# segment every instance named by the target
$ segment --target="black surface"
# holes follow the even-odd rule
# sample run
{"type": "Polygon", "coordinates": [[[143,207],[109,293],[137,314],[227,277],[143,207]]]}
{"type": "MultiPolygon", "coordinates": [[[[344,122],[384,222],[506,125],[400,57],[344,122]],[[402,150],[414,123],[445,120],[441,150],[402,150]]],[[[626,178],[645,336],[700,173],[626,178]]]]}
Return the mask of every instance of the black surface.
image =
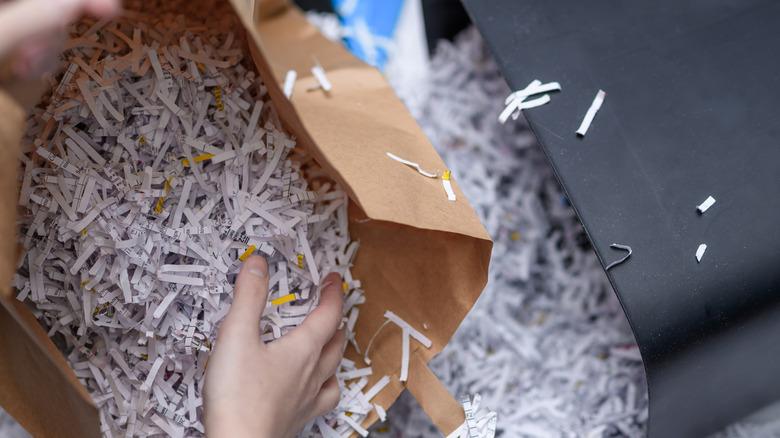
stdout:
{"type": "Polygon", "coordinates": [[[429,52],[432,56],[437,46],[440,39],[445,39],[452,41],[457,34],[468,26],[471,22],[469,17],[459,0],[422,0],[422,7],[429,52]]]}
{"type": "Polygon", "coordinates": [[[321,12],[334,13],[334,9],[331,0],[292,0],[296,5],[305,11],[314,10],[312,11],[321,12]]]}
{"type": "Polygon", "coordinates": [[[604,266],[625,254],[608,247],[614,242],[632,246],[633,257],[607,272],[634,331],[647,371],[650,403],[649,434],[654,437],[697,437],[709,434],[780,397],[780,56],[780,3],[768,1],[682,1],[628,2],[618,1],[464,0],[465,6],[491,48],[512,90],[524,88],[532,79],[561,82],[562,88],[547,105],[525,112],[604,266]],[[574,134],[599,88],[607,93],[605,103],[584,139],[574,134]],[[711,194],[718,202],[702,216],[695,208],[711,194]],[[700,264],[696,261],[695,252],[701,242],[709,245],[700,264]]]}

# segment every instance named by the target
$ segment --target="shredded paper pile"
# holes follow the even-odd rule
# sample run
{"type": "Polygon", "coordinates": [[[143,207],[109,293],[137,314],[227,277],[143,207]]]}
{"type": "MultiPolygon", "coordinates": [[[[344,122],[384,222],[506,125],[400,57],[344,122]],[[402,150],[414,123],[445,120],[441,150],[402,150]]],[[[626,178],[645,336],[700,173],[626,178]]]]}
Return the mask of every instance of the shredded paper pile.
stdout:
{"type": "MultiPolygon", "coordinates": [[[[350,266],[358,245],[349,241],[346,197],[313,162],[294,149],[295,141],[283,132],[261,79],[244,66],[240,40],[230,32],[238,23],[222,22],[197,27],[180,16],[153,18],[132,13],[112,22],[74,24],[71,32],[79,37],[68,43],[59,74],[52,79],[52,92],[30,115],[22,148],[20,236],[23,252],[14,285],[61,350],[98,407],[104,436],[202,436],[202,382],[218,327],[230,308],[232,285],[243,260],[255,253],[265,256],[269,264],[270,296],[259,330],[265,341],[275,340],[299,324],[317,304],[321,279],[331,270],[344,277],[344,321],[350,341],[363,297],[359,281],[351,277],[350,266]]],[[[364,388],[370,368],[358,369],[346,359],[338,370],[343,397],[337,409],[309,424],[303,435],[347,436],[373,407],[369,401],[383,386],[364,388]]]]}

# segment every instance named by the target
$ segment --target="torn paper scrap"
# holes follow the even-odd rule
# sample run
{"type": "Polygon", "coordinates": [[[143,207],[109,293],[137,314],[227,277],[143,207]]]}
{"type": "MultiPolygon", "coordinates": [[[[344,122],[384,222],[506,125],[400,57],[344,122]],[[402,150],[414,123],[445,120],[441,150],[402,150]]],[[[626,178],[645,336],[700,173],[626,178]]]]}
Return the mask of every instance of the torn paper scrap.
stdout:
{"type": "Polygon", "coordinates": [[[696,207],[698,211],[701,215],[702,214],[708,210],[716,201],[712,196],[708,196],[708,197],[703,203],[696,207]]]}
{"type": "Polygon", "coordinates": [[[317,59],[313,54],[312,58],[316,65],[312,67],[311,71],[318,83],[320,88],[324,91],[327,92],[331,90],[332,86],[326,75],[325,71],[317,59]]]}
{"type": "Polygon", "coordinates": [[[699,262],[700,263],[703,256],[707,248],[707,244],[700,244],[698,248],[697,247],[696,256],[697,262],[699,262]]]}
{"type": "Polygon", "coordinates": [[[463,395],[461,398],[461,403],[463,407],[466,419],[467,433],[468,438],[479,438],[479,433],[476,426],[475,414],[472,408],[472,404],[468,395],[463,395]]]}
{"type": "Polygon", "coordinates": [[[532,95],[544,93],[552,91],[560,91],[562,86],[557,82],[553,82],[542,84],[541,81],[535,79],[526,88],[514,92],[507,96],[505,100],[505,105],[510,103],[513,100],[522,100],[532,95]]]}
{"type": "Polygon", "coordinates": [[[451,178],[451,171],[445,171],[442,177],[443,186],[447,195],[449,201],[456,201],[456,196],[453,190],[452,185],[450,180],[451,178]]]}
{"type": "Polygon", "coordinates": [[[386,421],[386,412],[384,408],[378,404],[374,404],[375,411],[376,411],[379,417],[379,420],[382,422],[386,421]]]}
{"type": "Polygon", "coordinates": [[[292,94],[295,83],[297,76],[297,72],[294,70],[289,70],[286,75],[283,88],[283,92],[286,98],[290,99],[292,94]]]}
{"type": "Polygon", "coordinates": [[[603,90],[599,90],[576,133],[581,136],[584,136],[588,130],[596,114],[601,107],[604,101],[606,94],[603,90]]]}
{"type": "Polygon", "coordinates": [[[559,83],[554,82],[543,84],[538,80],[534,79],[526,88],[514,92],[507,96],[505,103],[506,107],[499,116],[498,120],[503,125],[511,116],[514,120],[518,120],[521,110],[537,107],[549,103],[551,99],[549,95],[545,94],[538,98],[527,101],[526,98],[538,94],[545,93],[551,91],[559,91],[561,88],[559,83]]]}
{"type": "Polygon", "coordinates": [[[464,412],[466,419],[462,424],[447,436],[447,438],[494,438],[496,433],[497,417],[497,412],[491,410],[481,403],[481,395],[476,393],[472,401],[468,395],[462,395],[459,400],[464,412]]]}

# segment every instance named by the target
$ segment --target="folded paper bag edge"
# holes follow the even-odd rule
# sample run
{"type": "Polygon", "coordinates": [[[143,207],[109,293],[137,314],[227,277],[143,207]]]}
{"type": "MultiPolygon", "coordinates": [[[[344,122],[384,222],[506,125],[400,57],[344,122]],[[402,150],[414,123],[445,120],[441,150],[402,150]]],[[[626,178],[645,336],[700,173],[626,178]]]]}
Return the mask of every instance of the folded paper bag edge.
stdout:
{"type": "Polygon", "coordinates": [[[423,408],[426,413],[442,432],[447,436],[460,426],[465,420],[465,414],[461,406],[458,402],[430,369],[423,358],[416,351],[412,356],[410,361],[409,378],[406,387],[423,408]],[[436,403],[430,402],[435,399],[436,403]]]}
{"type": "MultiPolygon", "coordinates": [[[[0,205],[6,206],[0,210],[0,236],[16,236],[17,231],[16,222],[16,206],[18,198],[18,182],[16,178],[18,167],[17,153],[19,149],[19,145],[24,134],[24,122],[28,112],[40,97],[44,89],[42,81],[28,82],[13,78],[5,66],[0,66],[0,112],[3,116],[0,120],[0,185],[4,190],[0,190],[0,205]]],[[[0,267],[0,293],[10,297],[11,291],[9,286],[13,277],[17,253],[16,238],[5,241],[0,249],[2,260],[0,267]]]]}
{"type": "MultiPolygon", "coordinates": [[[[356,330],[356,340],[362,353],[358,353],[349,346],[345,356],[361,364],[368,344],[374,338],[369,358],[379,366],[374,368],[375,376],[369,377],[369,384],[384,375],[400,375],[402,351],[401,329],[394,325],[379,329],[385,320],[384,313],[388,309],[432,340],[431,348],[427,348],[416,342],[411,343],[412,352],[425,361],[429,360],[443,349],[475,303],[486,283],[492,242],[436,230],[420,230],[401,224],[378,221],[363,222],[351,219],[350,227],[353,237],[362,242],[354,262],[353,275],[361,279],[364,289],[372,291],[371,305],[362,307],[356,330]],[[446,275],[432,275],[439,271],[446,275]]],[[[443,409],[435,405],[448,406],[447,400],[429,397],[418,400],[425,411],[443,409]]],[[[432,416],[437,426],[444,432],[449,426],[446,419],[459,418],[460,410],[446,409],[447,415],[439,414],[444,423],[432,416]]],[[[384,390],[394,393],[391,401],[401,393],[402,387],[384,390]]],[[[363,423],[364,428],[370,426],[376,418],[371,417],[363,423]]],[[[415,377],[409,374],[409,384],[414,385],[415,377]]]]}
{"type": "MultiPolygon", "coordinates": [[[[409,112],[378,71],[363,64],[344,49],[316,32],[296,6],[269,18],[262,18],[249,31],[250,45],[258,70],[276,81],[266,84],[285,125],[336,180],[370,218],[403,224],[418,228],[453,232],[490,241],[489,235],[468,202],[449,202],[440,181],[410,178],[409,169],[398,163],[386,164],[391,161],[386,155],[387,149],[414,151],[416,157],[422,156],[426,162],[445,170],[445,165],[409,112]],[[294,93],[295,105],[285,98],[281,89],[287,66],[299,64],[301,58],[308,60],[315,50],[325,51],[339,59],[342,66],[334,76],[348,70],[354,80],[345,91],[334,88],[327,97],[322,91],[294,93]],[[345,115],[354,115],[352,98],[356,93],[366,100],[362,106],[372,122],[370,127],[352,125],[345,115]],[[395,143],[376,133],[396,135],[403,140],[395,143]],[[348,175],[353,184],[348,184],[342,175],[348,175]],[[314,45],[317,49],[307,50],[306,44],[314,45]],[[312,29],[299,31],[303,27],[312,29]],[[435,182],[435,188],[428,187],[435,182]]],[[[456,184],[457,193],[465,200],[456,184]]]]}
{"type": "Polygon", "coordinates": [[[14,351],[0,360],[0,379],[3,383],[0,393],[0,404],[29,432],[36,436],[48,437],[69,436],[100,437],[98,409],[67,363],[64,356],[58,351],[38,322],[24,305],[13,298],[0,297],[0,328],[0,346],[4,352],[14,351]]]}

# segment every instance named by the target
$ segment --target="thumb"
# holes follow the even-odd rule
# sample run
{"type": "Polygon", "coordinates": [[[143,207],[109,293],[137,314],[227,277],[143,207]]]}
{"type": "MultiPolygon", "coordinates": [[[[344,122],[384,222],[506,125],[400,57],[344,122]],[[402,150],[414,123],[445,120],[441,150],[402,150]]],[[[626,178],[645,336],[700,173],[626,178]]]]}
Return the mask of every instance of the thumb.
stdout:
{"type": "Polygon", "coordinates": [[[113,0],[16,0],[0,4],[0,58],[5,57],[23,42],[36,37],[56,32],[83,13],[87,12],[102,18],[110,17],[118,12],[118,2],[113,0]]]}
{"type": "Polygon", "coordinates": [[[268,297],[268,267],[266,262],[262,257],[254,256],[244,261],[235,283],[233,294],[233,300],[230,310],[223,323],[222,328],[238,334],[258,337],[260,322],[268,297]]]}

